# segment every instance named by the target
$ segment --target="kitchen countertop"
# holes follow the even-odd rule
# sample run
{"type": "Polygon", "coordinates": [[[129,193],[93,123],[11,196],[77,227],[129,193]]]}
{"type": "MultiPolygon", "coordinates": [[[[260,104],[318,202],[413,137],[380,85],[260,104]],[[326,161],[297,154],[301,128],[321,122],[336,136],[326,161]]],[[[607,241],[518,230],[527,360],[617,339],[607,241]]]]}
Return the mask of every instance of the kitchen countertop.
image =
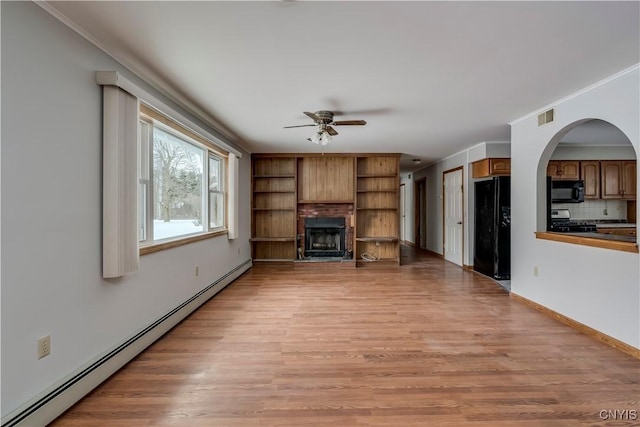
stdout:
{"type": "Polygon", "coordinates": [[[570,232],[566,233],[561,233],[563,234],[597,239],[604,240],[608,240],[625,242],[636,243],[636,236],[628,236],[622,235],[606,234],[594,232],[570,232]]]}
{"type": "Polygon", "coordinates": [[[598,228],[636,228],[636,224],[634,223],[597,223],[596,226],[598,228]]]}
{"type": "Polygon", "coordinates": [[[574,232],[570,233],[554,232],[535,232],[536,239],[540,239],[572,244],[578,245],[595,247],[633,253],[640,253],[637,242],[636,236],[615,235],[591,232],[574,232]]]}

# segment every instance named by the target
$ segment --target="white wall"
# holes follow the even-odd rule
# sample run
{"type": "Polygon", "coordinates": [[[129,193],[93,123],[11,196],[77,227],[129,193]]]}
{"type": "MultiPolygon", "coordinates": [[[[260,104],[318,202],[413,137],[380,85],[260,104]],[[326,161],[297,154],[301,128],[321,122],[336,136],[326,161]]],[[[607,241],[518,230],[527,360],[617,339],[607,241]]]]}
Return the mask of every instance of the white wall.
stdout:
{"type": "Polygon", "coordinates": [[[511,158],[511,147],[510,142],[490,142],[486,144],[486,158],[511,158]]]}
{"type": "Polygon", "coordinates": [[[1,304],[2,416],[10,413],[144,328],[249,258],[250,208],[249,155],[242,156],[240,167],[240,234],[237,241],[219,237],[141,257],[140,271],[119,280],[101,280],[101,89],[95,82],[95,70],[117,70],[150,91],[155,92],[113,60],[31,2],[1,2],[2,58],[2,214],[2,300],[1,304]],[[36,356],[36,339],[51,334],[51,355],[39,361],[36,356]],[[193,275],[196,264],[199,268],[199,277],[193,275]]]}
{"type": "Polygon", "coordinates": [[[536,239],[534,233],[545,228],[545,175],[546,165],[557,143],[573,123],[592,118],[602,119],[616,126],[626,134],[637,154],[640,150],[639,120],[640,116],[640,71],[636,68],[614,77],[555,104],[556,121],[538,128],[536,113],[512,123],[511,159],[512,165],[512,292],[529,299],[635,347],[640,349],[640,258],[638,254],[536,239]],[[534,276],[534,266],[538,267],[539,277],[534,276]]]}

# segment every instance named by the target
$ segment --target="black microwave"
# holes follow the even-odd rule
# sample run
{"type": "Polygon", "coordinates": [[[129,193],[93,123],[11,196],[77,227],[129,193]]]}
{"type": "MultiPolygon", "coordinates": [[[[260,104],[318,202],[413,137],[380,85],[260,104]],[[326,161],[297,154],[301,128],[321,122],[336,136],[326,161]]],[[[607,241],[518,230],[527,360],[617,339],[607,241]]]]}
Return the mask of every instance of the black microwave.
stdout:
{"type": "Polygon", "coordinates": [[[579,203],[584,202],[584,180],[551,180],[550,186],[551,200],[552,203],[579,203]]]}

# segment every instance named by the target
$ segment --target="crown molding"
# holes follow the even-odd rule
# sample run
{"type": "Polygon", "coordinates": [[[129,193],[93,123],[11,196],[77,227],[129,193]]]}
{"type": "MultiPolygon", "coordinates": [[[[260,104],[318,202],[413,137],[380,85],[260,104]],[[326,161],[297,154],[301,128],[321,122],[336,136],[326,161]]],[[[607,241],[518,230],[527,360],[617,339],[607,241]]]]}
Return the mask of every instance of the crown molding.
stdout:
{"type": "Polygon", "coordinates": [[[569,95],[544,106],[526,115],[511,121],[507,123],[512,126],[530,118],[535,117],[539,114],[550,109],[590,91],[598,87],[602,86],[623,76],[638,70],[640,69],[640,64],[636,64],[582,89],[569,95]]]}
{"type": "Polygon", "coordinates": [[[51,5],[49,1],[34,0],[34,3],[89,42],[105,53],[119,63],[125,68],[161,94],[177,104],[187,112],[205,123],[226,139],[226,143],[233,145],[248,153],[252,152],[244,146],[245,141],[237,134],[194,103],[182,94],[172,88],[170,84],[156,73],[149,68],[141,64],[133,58],[127,57],[115,51],[82,27],[51,5]]]}

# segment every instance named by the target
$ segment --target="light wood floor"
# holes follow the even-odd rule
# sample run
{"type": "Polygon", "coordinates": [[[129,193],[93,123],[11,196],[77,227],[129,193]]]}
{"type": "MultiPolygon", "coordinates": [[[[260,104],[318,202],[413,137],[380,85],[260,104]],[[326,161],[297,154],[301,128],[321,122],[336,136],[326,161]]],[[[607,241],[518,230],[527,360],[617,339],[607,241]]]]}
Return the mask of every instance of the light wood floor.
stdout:
{"type": "Polygon", "coordinates": [[[258,265],[232,284],[52,424],[56,426],[189,426],[295,426],[519,426],[640,425],[640,362],[514,300],[492,280],[404,246],[401,268],[318,269],[258,265]],[[601,410],[637,410],[638,420],[609,425],[599,417],[601,410]]]}

